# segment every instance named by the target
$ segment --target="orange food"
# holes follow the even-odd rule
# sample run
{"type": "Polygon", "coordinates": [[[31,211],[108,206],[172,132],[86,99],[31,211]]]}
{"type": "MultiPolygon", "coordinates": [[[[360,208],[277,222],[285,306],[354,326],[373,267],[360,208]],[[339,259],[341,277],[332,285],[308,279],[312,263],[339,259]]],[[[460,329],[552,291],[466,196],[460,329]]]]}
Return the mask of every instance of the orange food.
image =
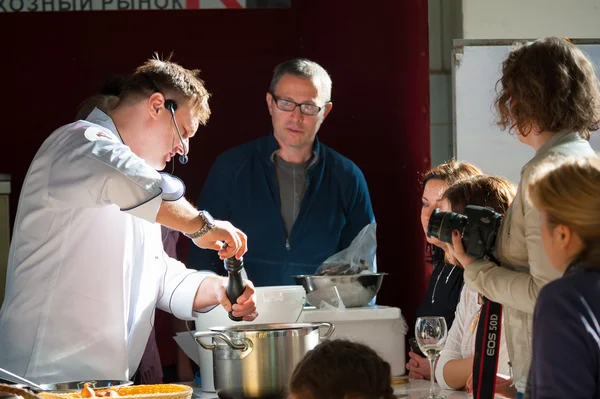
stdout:
{"type": "Polygon", "coordinates": [[[191,399],[193,390],[190,386],[175,384],[136,385],[120,387],[100,388],[94,389],[85,384],[83,389],[80,391],[66,393],[40,392],[38,395],[43,399],[86,399],[109,398],[132,399],[191,399]]]}
{"type": "Polygon", "coordinates": [[[98,390],[96,391],[91,388],[90,389],[89,383],[85,383],[80,395],[81,398],[105,397],[117,397],[119,396],[118,392],[113,389],[108,389],[98,390]]]}
{"type": "Polygon", "coordinates": [[[94,397],[96,396],[94,391],[91,387],[90,389],[89,383],[85,383],[84,386],[84,387],[81,392],[81,397],[84,398],[89,398],[94,397]]]}
{"type": "Polygon", "coordinates": [[[119,396],[118,392],[112,389],[106,389],[108,390],[97,391],[96,394],[97,397],[117,397],[119,396]]]}

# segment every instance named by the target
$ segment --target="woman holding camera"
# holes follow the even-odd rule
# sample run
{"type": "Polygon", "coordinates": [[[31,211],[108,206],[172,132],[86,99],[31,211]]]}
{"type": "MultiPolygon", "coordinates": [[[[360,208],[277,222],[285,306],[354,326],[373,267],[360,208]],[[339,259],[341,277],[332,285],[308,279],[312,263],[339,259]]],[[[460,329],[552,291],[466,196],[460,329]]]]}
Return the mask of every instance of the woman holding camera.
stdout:
{"type": "Polygon", "coordinates": [[[600,173],[600,158],[565,158],[544,164],[533,178],[529,186],[529,192],[532,203],[541,214],[541,237],[550,263],[563,277],[546,285],[540,292],[535,308],[533,326],[533,354],[528,392],[531,398],[600,398],[600,173]]]}
{"type": "Polygon", "coordinates": [[[524,391],[532,354],[531,328],[535,303],[539,292],[544,285],[560,276],[559,272],[552,268],[544,250],[540,234],[541,216],[524,194],[532,174],[542,162],[555,153],[573,156],[596,156],[588,142],[591,132],[598,129],[600,122],[600,86],[591,62],[583,52],[567,40],[556,38],[544,38],[516,48],[508,56],[502,65],[501,89],[495,102],[499,115],[499,125],[517,133],[518,141],[535,149],[535,155],[523,168],[516,197],[506,214],[499,231],[494,253],[502,268],[485,259],[473,259],[466,255],[459,236],[453,236],[453,245],[448,248],[465,268],[464,279],[469,288],[504,306],[504,317],[506,338],[513,375],[520,393],[524,391]]]}
{"type": "MultiPolygon", "coordinates": [[[[447,389],[462,389],[467,385],[467,381],[472,372],[476,333],[481,307],[481,302],[478,293],[464,286],[461,293],[461,298],[456,311],[456,319],[449,331],[446,343],[436,366],[436,379],[441,387],[447,389]]],[[[458,182],[449,187],[441,198],[440,210],[444,212],[454,212],[460,214],[465,214],[466,205],[474,205],[488,207],[493,209],[503,216],[516,195],[516,188],[513,184],[502,178],[490,176],[475,176],[458,182]]],[[[510,373],[508,356],[504,334],[501,334],[499,355],[497,371],[501,376],[497,378],[496,395],[504,397],[516,397],[516,391],[511,385],[512,381],[507,377],[510,373]]],[[[449,262],[456,264],[461,264],[455,259],[450,257],[449,262]]]]}
{"type": "MultiPolygon", "coordinates": [[[[460,179],[482,174],[480,169],[468,163],[452,160],[427,171],[423,177],[423,187],[421,217],[422,226],[427,240],[427,251],[433,266],[433,270],[426,295],[416,313],[416,317],[429,316],[443,316],[449,329],[454,322],[456,308],[460,298],[460,293],[464,284],[462,268],[446,262],[443,248],[446,244],[433,237],[427,237],[427,232],[430,216],[434,209],[438,208],[442,196],[447,188],[460,179]]],[[[410,377],[420,379],[430,379],[430,368],[429,361],[411,350],[409,354],[410,359],[406,366],[410,377]]]]}

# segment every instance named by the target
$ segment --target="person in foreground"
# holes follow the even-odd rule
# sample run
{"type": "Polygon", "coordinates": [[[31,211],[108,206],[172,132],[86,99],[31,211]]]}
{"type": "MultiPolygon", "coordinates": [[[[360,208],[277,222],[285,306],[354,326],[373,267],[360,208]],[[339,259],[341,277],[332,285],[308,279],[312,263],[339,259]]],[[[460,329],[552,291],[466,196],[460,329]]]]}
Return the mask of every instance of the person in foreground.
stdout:
{"type": "Polygon", "coordinates": [[[184,319],[191,319],[219,304],[250,321],[257,316],[252,282],[247,282],[243,295],[232,305],[226,297],[227,280],[211,273],[190,270],[165,254],[161,239],[161,224],[185,233],[199,246],[217,251],[220,258],[241,257],[247,250],[246,235],[226,221],[215,221],[205,212],[199,211],[185,199],[183,185],[172,176],[159,172],[177,153],[188,156],[190,138],[209,117],[208,94],[198,74],[170,61],[156,58],[143,63],[125,82],[117,106],[107,114],[95,108],[86,119],[60,127],[47,138],[36,154],[23,184],[10,248],[5,299],[0,314],[0,366],[39,383],[88,379],[128,380],[137,370],[152,328],[155,306],[184,319]]]}
{"type": "MultiPolygon", "coordinates": [[[[331,77],[321,65],[306,59],[294,59],[283,62],[276,67],[266,97],[266,104],[272,120],[272,133],[224,152],[216,159],[206,180],[197,204],[200,209],[205,209],[218,218],[229,220],[244,231],[253,241],[252,249],[244,258],[245,269],[257,286],[289,285],[294,283],[292,275],[313,274],[327,258],[348,247],[361,230],[375,220],[366,181],[360,169],[352,161],[324,145],[317,139],[317,133],[334,106],[331,100],[331,77]]],[[[192,247],[190,251],[188,266],[198,268],[210,268],[220,273],[224,272],[214,252],[192,247]]]]}
{"type": "Polygon", "coordinates": [[[529,183],[529,194],[532,202],[542,217],[541,234],[544,247],[551,264],[563,277],[548,284],[541,290],[535,308],[533,324],[533,351],[530,377],[526,397],[537,399],[570,398],[600,398],[600,158],[568,158],[564,157],[544,164],[529,183]]]}
{"type": "Polygon", "coordinates": [[[324,341],[306,354],[296,367],[291,378],[289,389],[289,399],[394,399],[390,365],[385,361],[371,348],[363,344],[340,339],[324,341]]]}

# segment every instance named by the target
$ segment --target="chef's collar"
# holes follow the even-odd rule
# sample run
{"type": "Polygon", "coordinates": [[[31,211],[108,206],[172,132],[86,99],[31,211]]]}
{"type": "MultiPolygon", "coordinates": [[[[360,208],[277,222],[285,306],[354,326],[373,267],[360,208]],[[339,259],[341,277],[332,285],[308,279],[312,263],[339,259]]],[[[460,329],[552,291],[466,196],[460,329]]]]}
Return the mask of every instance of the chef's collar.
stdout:
{"type": "Polygon", "coordinates": [[[124,142],[120,135],[116,126],[110,116],[98,108],[96,106],[92,111],[87,117],[86,120],[93,123],[101,126],[107,129],[120,141],[124,144],[124,142]]]}

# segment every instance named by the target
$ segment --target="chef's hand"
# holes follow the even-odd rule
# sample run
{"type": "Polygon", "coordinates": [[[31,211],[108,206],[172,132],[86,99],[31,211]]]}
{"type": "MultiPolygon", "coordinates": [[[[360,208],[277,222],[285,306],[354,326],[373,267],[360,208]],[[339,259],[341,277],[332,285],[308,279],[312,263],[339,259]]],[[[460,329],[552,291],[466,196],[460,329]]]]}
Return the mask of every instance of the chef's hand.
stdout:
{"type": "Polygon", "coordinates": [[[460,232],[457,230],[452,230],[452,244],[447,244],[446,247],[447,254],[450,259],[453,257],[458,261],[463,268],[467,268],[469,264],[475,261],[476,259],[471,257],[466,254],[461,238],[460,232]]]}
{"type": "Polygon", "coordinates": [[[406,369],[409,370],[409,377],[416,379],[425,379],[429,380],[431,375],[430,368],[429,360],[420,356],[410,350],[409,355],[410,359],[406,365],[406,369]]]}
{"type": "Polygon", "coordinates": [[[245,289],[233,306],[227,297],[226,290],[228,279],[224,277],[222,284],[218,285],[215,293],[217,301],[219,302],[228,313],[233,309],[232,315],[238,317],[243,317],[243,321],[252,321],[259,315],[256,311],[256,300],[255,289],[252,282],[248,280],[244,280],[245,289]]]}
{"type": "Polygon", "coordinates": [[[193,240],[196,245],[201,248],[217,250],[221,260],[235,256],[238,260],[247,252],[247,236],[240,230],[227,221],[215,220],[215,226],[204,235],[193,240]]]}

